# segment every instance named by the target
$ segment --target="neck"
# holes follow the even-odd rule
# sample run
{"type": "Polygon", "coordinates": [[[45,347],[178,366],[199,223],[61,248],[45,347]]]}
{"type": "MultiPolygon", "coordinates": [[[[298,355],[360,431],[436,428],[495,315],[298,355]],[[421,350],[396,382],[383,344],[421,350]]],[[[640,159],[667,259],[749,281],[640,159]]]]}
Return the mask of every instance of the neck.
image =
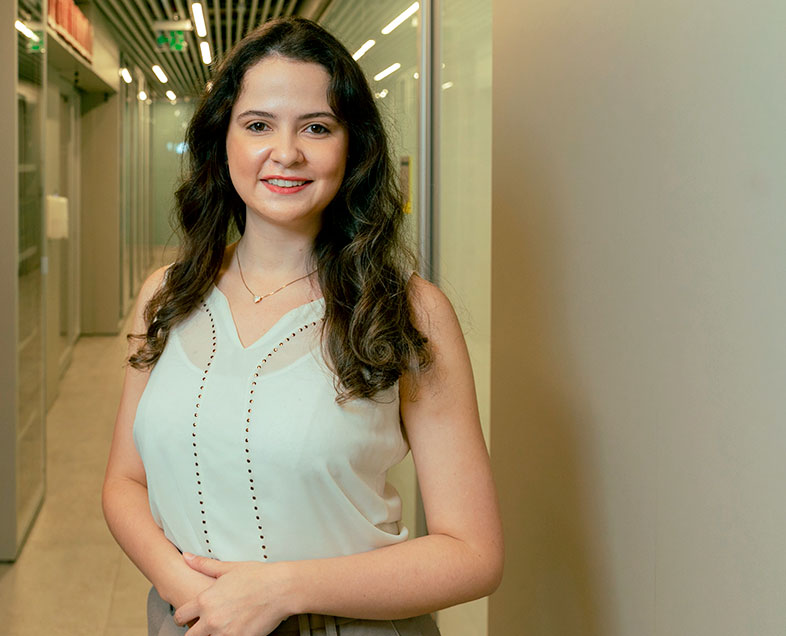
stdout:
{"type": "Polygon", "coordinates": [[[269,275],[294,276],[308,273],[313,269],[312,256],[313,247],[318,228],[308,232],[260,223],[249,213],[244,233],[237,246],[244,270],[251,272],[264,272],[269,275]]]}

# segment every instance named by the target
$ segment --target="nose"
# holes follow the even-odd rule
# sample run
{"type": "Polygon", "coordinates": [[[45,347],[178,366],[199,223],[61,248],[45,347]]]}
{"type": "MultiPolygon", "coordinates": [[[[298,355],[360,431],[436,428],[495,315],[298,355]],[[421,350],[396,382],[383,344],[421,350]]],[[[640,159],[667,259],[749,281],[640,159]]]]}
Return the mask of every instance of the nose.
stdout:
{"type": "Polygon", "coordinates": [[[304,159],[297,135],[282,131],[271,139],[272,144],[271,149],[270,158],[275,162],[283,167],[287,167],[298,164],[304,159]]]}

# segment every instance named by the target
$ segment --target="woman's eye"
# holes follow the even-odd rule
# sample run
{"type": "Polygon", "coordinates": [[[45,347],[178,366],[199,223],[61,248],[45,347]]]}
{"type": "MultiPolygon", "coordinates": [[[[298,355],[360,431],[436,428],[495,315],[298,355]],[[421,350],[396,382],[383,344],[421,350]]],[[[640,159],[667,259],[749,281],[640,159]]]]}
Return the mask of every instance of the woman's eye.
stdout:
{"type": "Polygon", "coordinates": [[[255,132],[259,132],[264,131],[267,127],[266,123],[260,122],[254,122],[250,124],[249,123],[248,129],[249,129],[255,132]]]}
{"type": "Polygon", "coordinates": [[[321,124],[310,124],[307,129],[309,133],[321,135],[330,132],[326,127],[321,124]]]}

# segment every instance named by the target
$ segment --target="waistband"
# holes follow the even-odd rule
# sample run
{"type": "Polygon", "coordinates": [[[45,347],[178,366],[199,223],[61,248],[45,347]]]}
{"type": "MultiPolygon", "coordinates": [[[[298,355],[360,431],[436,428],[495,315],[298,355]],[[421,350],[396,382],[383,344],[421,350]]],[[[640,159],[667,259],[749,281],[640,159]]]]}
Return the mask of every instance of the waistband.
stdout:
{"type": "Polygon", "coordinates": [[[325,636],[338,636],[337,626],[351,623],[355,619],[316,614],[301,614],[290,617],[282,622],[269,636],[287,635],[312,636],[312,630],[324,630],[325,636]]]}

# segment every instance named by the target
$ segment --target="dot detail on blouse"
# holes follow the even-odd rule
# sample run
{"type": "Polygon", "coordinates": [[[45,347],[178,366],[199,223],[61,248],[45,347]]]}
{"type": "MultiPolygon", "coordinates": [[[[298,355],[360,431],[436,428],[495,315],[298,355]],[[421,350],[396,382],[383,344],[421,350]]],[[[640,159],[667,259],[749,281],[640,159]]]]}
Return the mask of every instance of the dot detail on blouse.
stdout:
{"type": "Polygon", "coordinates": [[[318,324],[315,320],[310,323],[299,327],[297,332],[292,332],[290,336],[286,337],[263,358],[257,365],[251,380],[246,418],[244,454],[247,468],[249,487],[249,492],[254,512],[261,549],[262,558],[266,560],[268,557],[263,525],[260,514],[259,503],[256,494],[250,447],[249,436],[254,406],[254,394],[260,374],[270,358],[300,333],[318,324]]]}
{"type": "Polygon", "coordinates": [[[203,486],[201,478],[197,446],[198,420],[200,405],[209,371],[216,353],[217,347],[216,325],[211,310],[205,302],[202,302],[202,308],[207,314],[210,321],[211,335],[211,352],[205,366],[202,376],[198,394],[196,400],[194,416],[191,434],[194,459],[195,475],[197,490],[197,498],[199,505],[204,542],[208,554],[212,555],[213,553],[210,543],[204,501],[203,486]]]}

